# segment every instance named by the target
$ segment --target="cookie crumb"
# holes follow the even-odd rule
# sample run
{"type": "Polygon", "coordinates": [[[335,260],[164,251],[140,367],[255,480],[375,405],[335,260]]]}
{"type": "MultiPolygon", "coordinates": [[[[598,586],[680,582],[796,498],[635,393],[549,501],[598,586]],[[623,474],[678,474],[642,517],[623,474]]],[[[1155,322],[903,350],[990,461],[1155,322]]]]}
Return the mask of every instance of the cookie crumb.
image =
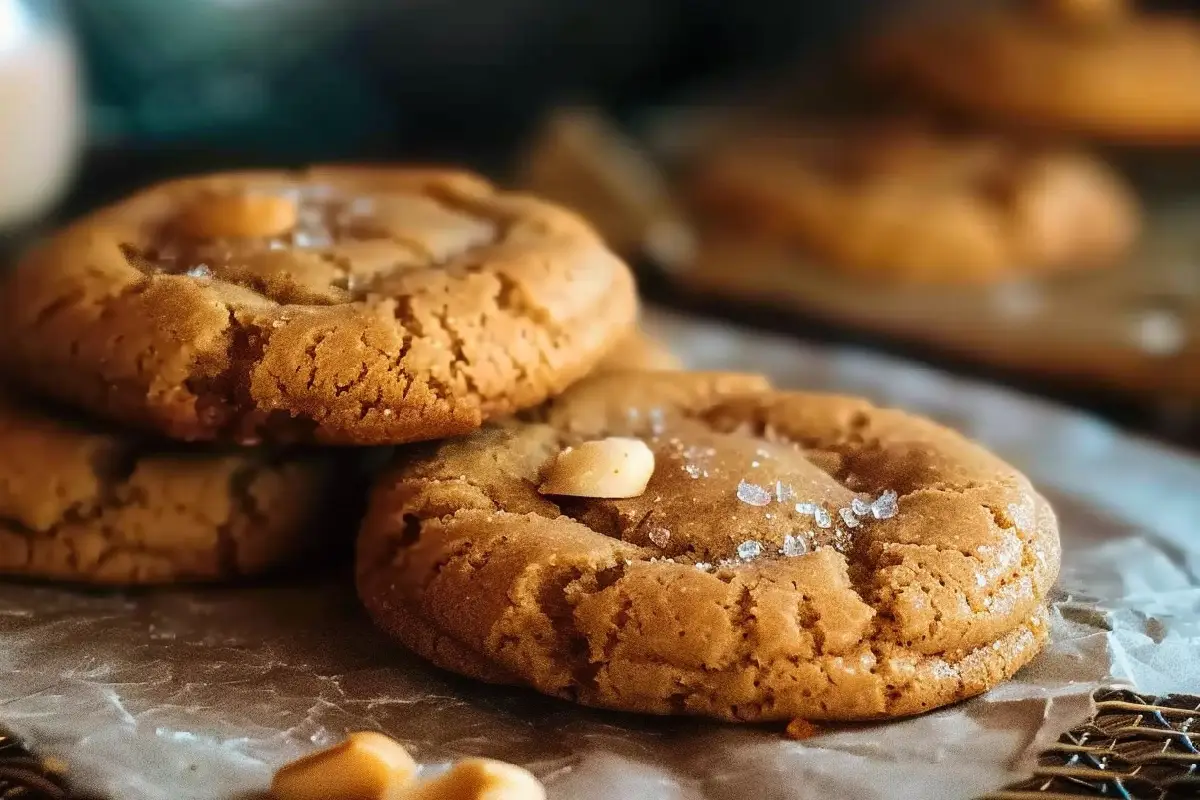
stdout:
{"type": "Polygon", "coordinates": [[[798,740],[803,740],[811,738],[819,734],[820,730],[817,726],[805,719],[801,718],[795,718],[788,723],[785,730],[785,734],[789,739],[798,740]]]}

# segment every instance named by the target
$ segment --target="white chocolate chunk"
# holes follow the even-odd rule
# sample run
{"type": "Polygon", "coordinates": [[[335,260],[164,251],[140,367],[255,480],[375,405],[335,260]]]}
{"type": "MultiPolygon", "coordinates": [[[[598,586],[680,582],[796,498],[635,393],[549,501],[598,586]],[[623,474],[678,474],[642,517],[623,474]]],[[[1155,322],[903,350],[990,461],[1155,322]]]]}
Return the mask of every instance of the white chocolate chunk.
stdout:
{"type": "Polygon", "coordinates": [[[547,471],[539,490],[542,494],[614,499],[638,497],[643,493],[654,470],[655,462],[654,454],[642,440],[633,438],[611,437],[606,439],[585,442],[577,447],[562,451],[547,471]]]}
{"type": "Polygon", "coordinates": [[[417,765],[401,745],[383,734],[371,732],[351,733],[343,742],[289,763],[277,772],[271,785],[271,796],[277,800],[400,800],[407,796],[406,789],[416,775],[417,765]]]}

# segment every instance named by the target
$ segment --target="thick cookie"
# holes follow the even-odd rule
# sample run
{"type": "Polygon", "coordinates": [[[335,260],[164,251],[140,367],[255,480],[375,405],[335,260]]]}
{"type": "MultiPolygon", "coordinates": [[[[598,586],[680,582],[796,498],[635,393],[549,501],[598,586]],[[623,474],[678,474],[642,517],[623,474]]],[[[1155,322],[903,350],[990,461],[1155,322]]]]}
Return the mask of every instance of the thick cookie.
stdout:
{"type": "Polygon", "coordinates": [[[0,515],[0,574],[98,584],[143,584],[227,580],[263,573],[305,557],[324,544],[337,550],[328,514],[335,499],[335,470],[327,460],[314,457],[277,458],[256,450],[209,452],[157,448],[124,436],[51,417],[5,395],[0,400],[0,515]]]}
{"type": "Polygon", "coordinates": [[[821,128],[777,128],[734,140],[698,162],[684,189],[704,232],[735,233],[792,246],[828,267],[881,280],[951,283],[990,281],[1009,276],[1107,264],[1122,258],[1136,239],[1140,225],[1136,201],[1117,175],[1096,160],[1079,152],[1028,147],[994,137],[942,133],[904,121],[868,125],[843,123],[821,128]]]}
{"type": "Polygon", "coordinates": [[[1122,0],[1060,0],[1025,9],[972,10],[893,32],[872,43],[867,56],[870,69],[897,82],[909,85],[962,111],[1022,127],[1089,136],[1118,143],[1153,144],[1189,144],[1200,141],[1200,83],[1188,76],[1200,75],[1200,23],[1181,15],[1134,13],[1122,0]]]}
{"type": "Polygon", "coordinates": [[[648,335],[638,328],[619,342],[601,362],[596,371],[606,372],[644,370],[677,370],[682,368],[681,360],[661,342],[648,335]]]}
{"type": "Polygon", "coordinates": [[[587,373],[633,325],[637,304],[631,274],[580,218],[528,196],[502,193],[468,174],[400,169],[320,168],[298,173],[241,173],[177,181],[147,190],[76,223],[26,260],[11,277],[0,301],[0,326],[9,344],[2,357],[9,371],[37,390],[107,417],[185,440],[289,440],[344,444],[394,443],[462,434],[486,419],[538,403],[587,373]]]}
{"type": "Polygon", "coordinates": [[[359,541],[357,588],[374,621],[409,647],[444,668],[489,681],[522,685],[589,705],[660,714],[700,714],[732,720],[879,718],[916,713],[980,693],[1015,672],[1038,652],[1047,635],[1044,598],[1058,571],[1059,549],[1054,513],[1019,472],[972,443],[932,422],[851,398],[773,391],[758,377],[725,374],[645,372],[591,377],[550,404],[537,421],[505,423],[404,457],[377,486],[359,541]],[[640,438],[653,450],[656,462],[643,494],[629,499],[544,496],[537,488],[564,448],[613,435],[640,438]]]}

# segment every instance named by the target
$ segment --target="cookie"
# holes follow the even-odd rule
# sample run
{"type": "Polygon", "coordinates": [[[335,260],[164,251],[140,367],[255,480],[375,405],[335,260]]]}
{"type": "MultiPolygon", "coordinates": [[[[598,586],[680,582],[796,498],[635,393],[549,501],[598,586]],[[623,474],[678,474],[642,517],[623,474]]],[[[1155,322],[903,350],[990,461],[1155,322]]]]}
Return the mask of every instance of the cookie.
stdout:
{"type": "Polygon", "coordinates": [[[890,32],[868,46],[868,69],[886,79],[914,89],[960,111],[1020,127],[1084,136],[1115,143],[1142,144],[1191,144],[1200,141],[1200,83],[1182,77],[1200,73],[1200,23],[1183,15],[1137,13],[1118,0],[1060,0],[1012,9],[974,10],[890,32]]]}
{"type": "Polygon", "coordinates": [[[105,417],[184,440],[300,441],[336,444],[384,444],[442,437],[472,431],[484,421],[540,402],[589,372],[633,324],[637,303],[630,271],[576,215],[531,197],[500,192],[470,174],[406,169],[316,168],[305,171],[224,174],[163,184],[95,213],[61,233],[20,264],[0,297],[5,369],[36,390],[105,417]]]}
{"type": "Polygon", "coordinates": [[[493,425],[464,438],[409,452],[378,483],[359,537],[357,561],[358,593],[378,626],[442,668],[484,680],[525,686],[592,706],[658,714],[696,714],[737,721],[874,719],[917,713],[980,693],[1011,675],[1037,653],[1047,637],[1045,597],[1058,572],[1059,547],[1054,513],[1019,472],[976,445],[930,421],[851,398],[772,390],[761,377],[731,374],[647,372],[601,375],[580,383],[530,419],[493,425]],[[623,500],[561,495],[591,480],[607,494],[637,466],[634,459],[562,477],[563,451],[638,451],[628,439],[606,439],[607,447],[582,444],[611,436],[640,438],[655,455],[644,493],[623,500]],[[559,496],[538,492],[549,473],[559,496]]]}
{"type": "Polygon", "coordinates": [[[789,247],[832,269],[877,280],[932,283],[979,283],[1014,276],[1109,264],[1125,256],[1137,237],[1141,223],[1135,198],[1119,177],[1102,163],[1078,151],[1027,146],[989,135],[939,132],[925,125],[903,121],[779,127],[735,138],[699,160],[683,187],[703,234],[740,235],[789,247]]]}
{"type": "Polygon", "coordinates": [[[613,372],[643,370],[677,370],[682,368],[682,362],[665,344],[638,329],[621,340],[618,344],[601,362],[596,371],[613,372]]]}
{"type": "Polygon", "coordinates": [[[94,584],[125,585],[231,580],[265,573],[300,560],[323,547],[332,551],[343,546],[334,540],[339,530],[327,513],[341,496],[330,460],[314,456],[283,457],[258,450],[214,451],[171,449],[82,423],[53,417],[9,395],[0,395],[0,451],[9,456],[0,462],[0,574],[94,584]]]}

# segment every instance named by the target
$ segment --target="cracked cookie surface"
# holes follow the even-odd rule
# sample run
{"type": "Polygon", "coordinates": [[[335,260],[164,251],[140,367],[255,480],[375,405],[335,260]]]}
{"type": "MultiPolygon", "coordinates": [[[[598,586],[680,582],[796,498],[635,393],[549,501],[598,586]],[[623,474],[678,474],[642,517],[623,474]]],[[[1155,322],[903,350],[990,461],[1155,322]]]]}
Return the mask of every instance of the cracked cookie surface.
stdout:
{"type": "Polygon", "coordinates": [[[0,574],[105,585],[153,584],[229,580],[260,574],[299,560],[326,547],[341,549],[330,540],[346,530],[327,530],[336,477],[332,463],[317,456],[276,457],[259,450],[210,451],[162,449],[128,436],[53,417],[0,393],[0,503],[0,574]]]}
{"type": "Polygon", "coordinates": [[[633,372],[593,376],[523,420],[492,425],[470,436],[409,451],[378,481],[357,545],[358,594],[379,626],[437,665],[483,680],[527,686],[588,705],[659,714],[698,714],[740,721],[795,718],[838,720],[881,718],[917,713],[979,693],[1008,677],[1037,653],[1047,637],[1045,596],[1058,571],[1059,547],[1054,513],[1022,474],[983,449],[936,423],[852,398],[776,391],[755,375],[633,372]],[[643,495],[625,500],[543,496],[537,490],[547,468],[564,448],[607,436],[640,437],[655,453],[655,468],[643,495]]]}
{"type": "Polygon", "coordinates": [[[564,210],[524,195],[502,193],[470,174],[409,169],[316,168],[296,173],[237,173],[176,181],[148,189],[73,225],[28,257],[8,280],[0,300],[0,323],[10,345],[0,359],[25,386],[111,419],[186,440],[305,441],[338,444],[385,444],[443,437],[473,430],[484,420],[536,404],[586,374],[634,324],[636,301],[631,274],[582,220],[564,210]]]}
{"type": "Polygon", "coordinates": [[[990,136],[938,131],[920,121],[901,118],[865,125],[851,121],[761,128],[701,158],[686,183],[687,196],[707,235],[744,237],[798,249],[832,270],[875,279],[920,283],[972,283],[1115,263],[1128,252],[1141,226],[1136,201],[1117,174],[1095,159],[1075,150],[1032,147],[990,136]]]}

